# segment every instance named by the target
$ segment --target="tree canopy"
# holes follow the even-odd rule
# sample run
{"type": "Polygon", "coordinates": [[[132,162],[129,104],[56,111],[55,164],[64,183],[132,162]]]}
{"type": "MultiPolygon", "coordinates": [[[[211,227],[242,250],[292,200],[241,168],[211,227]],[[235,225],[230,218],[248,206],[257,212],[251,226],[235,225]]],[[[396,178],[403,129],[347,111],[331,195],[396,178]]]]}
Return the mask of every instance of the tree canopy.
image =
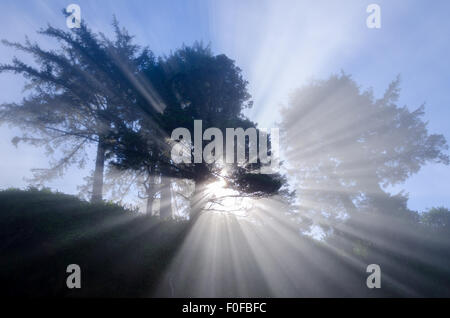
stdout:
{"type": "Polygon", "coordinates": [[[280,125],[285,143],[289,174],[296,178],[296,187],[304,215],[308,215],[314,223],[319,224],[326,228],[335,221],[344,220],[359,211],[365,211],[395,214],[407,210],[406,204],[407,198],[402,194],[392,195],[387,192],[386,187],[398,184],[404,181],[428,162],[449,163],[449,156],[444,152],[448,148],[445,138],[441,135],[428,133],[427,124],[422,119],[424,112],[424,105],[411,112],[406,106],[398,106],[399,88],[399,77],[391,83],[381,98],[376,99],[371,91],[362,91],[349,75],[341,74],[319,81],[314,81],[295,92],[289,104],[282,112],[282,120],[280,125]]]}
{"type": "MultiPolygon", "coordinates": [[[[92,194],[93,201],[102,199],[102,191],[104,162],[111,156],[110,149],[115,142],[114,137],[118,130],[130,127],[134,124],[139,116],[137,104],[145,99],[146,92],[140,88],[138,79],[140,70],[153,61],[153,56],[148,49],[142,49],[132,43],[132,37],[114,21],[115,39],[111,41],[101,34],[95,34],[83,23],[80,28],[73,31],[65,31],[49,26],[38,33],[56,39],[59,44],[59,50],[46,50],[26,39],[25,44],[13,43],[4,40],[3,43],[34,56],[36,66],[29,65],[16,58],[9,64],[1,64],[0,72],[10,71],[24,76],[28,82],[26,86],[30,93],[21,103],[3,104],[1,110],[1,119],[25,128],[34,134],[26,133],[22,136],[15,138],[15,142],[23,141],[35,144],[45,144],[50,152],[55,148],[62,148],[63,156],[48,169],[39,169],[36,176],[38,180],[51,178],[62,174],[69,164],[77,163],[84,165],[86,157],[82,151],[87,144],[94,143],[97,147],[97,153],[92,194]]],[[[157,113],[159,105],[152,104],[156,107],[150,111],[157,113]]]]}
{"type": "MultiPolygon", "coordinates": [[[[38,33],[57,39],[60,47],[56,50],[46,50],[28,40],[23,44],[4,41],[5,44],[30,54],[34,57],[36,66],[28,65],[15,57],[11,64],[0,65],[0,72],[10,71],[24,76],[28,81],[29,94],[21,103],[3,104],[1,110],[1,119],[32,131],[34,135],[24,134],[15,138],[15,143],[22,141],[38,145],[45,145],[50,152],[57,148],[64,154],[48,169],[36,170],[36,180],[45,180],[62,174],[69,165],[76,163],[83,167],[86,162],[85,145],[95,144],[97,148],[95,169],[92,180],[92,201],[102,200],[104,169],[106,161],[123,171],[130,170],[141,177],[141,184],[146,188],[148,197],[153,198],[158,191],[164,191],[171,178],[192,179],[196,184],[196,193],[201,193],[203,185],[217,177],[223,168],[215,163],[175,164],[170,157],[170,150],[173,144],[168,140],[174,128],[185,127],[192,132],[194,120],[202,120],[203,128],[215,127],[224,132],[226,128],[241,127],[245,129],[257,126],[242,114],[242,110],[253,105],[240,69],[225,55],[214,55],[209,48],[197,43],[192,46],[184,46],[167,56],[156,58],[148,48],[142,48],[133,43],[133,37],[114,20],[115,39],[111,40],[102,34],[95,34],[84,24],[73,31],[65,31],[49,26],[38,33]],[[156,177],[162,185],[156,188],[156,177]]],[[[260,196],[276,194],[285,181],[279,174],[259,176],[251,175],[255,166],[262,166],[258,163],[229,167],[228,185],[249,195],[260,196]]]]}

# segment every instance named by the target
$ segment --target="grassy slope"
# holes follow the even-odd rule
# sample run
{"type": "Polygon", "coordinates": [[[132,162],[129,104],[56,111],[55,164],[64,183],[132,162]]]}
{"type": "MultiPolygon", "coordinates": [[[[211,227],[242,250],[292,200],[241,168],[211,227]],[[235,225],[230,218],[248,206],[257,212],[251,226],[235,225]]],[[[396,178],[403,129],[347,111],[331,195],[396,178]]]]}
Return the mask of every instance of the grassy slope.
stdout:
{"type": "Polygon", "coordinates": [[[0,192],[0,293],[6,295],[53,296],[150,296],[158,281],[176,249],[186,226],[182,222],[172,221],[161,222],[159,218],[139,215],[114,204],[90,204],[73,196],[45,191],[31,190],[25,191],[12,189],[0,192]],[[81,266],[82,288],[69,290],[66,286],[66,266],[73,263],[81,266]]]}
{"type": "MultiPolygon", "coordinates": [[[[184,239],[189,226],[181,221],[161,221],[156,217],[139,215],[114,204],[91,204],[69,195],[36,190],[12,190],[0,191],[0,296],[20,295],[25,296],[88,296],[111,297],[180,296],[212,296],[195,293],[194,284],[214,284],[221,288],[216,294],[220,296],[273,296],[269,286],[265,286],[265,281],[260,269],[261,264],[252,255],[253,251],[238,225],[214,234],[239,243],[239,249],[229,250],[223,247],[214,262],[217,275],[209,278],[202,270],[202,255],[211,245],[206,238],[203,245],[193,247],[190,251],[190,275],[185,275],[185,258],[173,258],[184,239]],[[82,288],[69,290],[66,286],[66,267],[70,264],[78,264],[81,268],[82,288]],[[170,261],[175,261],[181,271],[172,273],[175,291],[163,280],[170,261]],[[235,286],[248,286],[246,293],[237,294],[235,286]],[[238,281],[231,280],[238,271],[241,275],[238,281]],[[155,294],[156,286],[163,288],[155,294]],[[237,269],[233,262],[240,263],[237,269]]],[[[419,240],[407,240],[403,245],[399,237],[388,239],[388,243],[396,253],[388,253],[389,249],[376,250],[373,245],[366,256],[357,254],[349,257],[327,246],[300,236],[284,245],[282,253],[277,253],[261,242],[263,249],[268,255],[258,255],[274,266],[270,268],[272,276],[283,278],[279,273],[288,273],[289,281],[280,281],[281,290],[273,295],[296,296],[353,296],[361,297],[410,296],[415,295],[448,297],[450,293],[449,244],[435,240],[422,242],[425,236],[418,234],[419,240]],[[371,263],[381,264],[383,287],[379,290],[369,290],[365,285],[366,274],[365,266],[371,263]]],[[[369,229],[361,229],[366,235],[369,229]]],[[[277,233],[268,233],[276,237],[277,233]]]]}

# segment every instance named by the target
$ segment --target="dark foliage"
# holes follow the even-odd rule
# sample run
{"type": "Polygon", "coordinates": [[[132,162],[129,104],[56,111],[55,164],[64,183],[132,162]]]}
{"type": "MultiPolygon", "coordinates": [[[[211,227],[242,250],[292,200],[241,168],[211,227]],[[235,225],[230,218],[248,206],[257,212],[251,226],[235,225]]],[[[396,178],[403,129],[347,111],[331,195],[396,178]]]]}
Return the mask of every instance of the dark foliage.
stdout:
{"type": "Polygon", "coordinates": [[[104,203],[92,204],[69,195],[34,189],[26,191],[12,189],[0,192],[0,280],[2,284],[1,295],[42,296],[93,296],[112,297],[151,296],[165,268],[179,245],[185,226],[182,221],[161,221],[158,217],[143,216],[114,204],[104,203]],[[71,290],[66,287],[66,267],[70,264],[77,264],[81,267],[82,289],[71,290]]]}
{"type": "MultiPolygon", "coordinates": [[[[169,263],[186,260],[182,255],[177,261],[174,256],[186,238],[186,223],[175,221],[162,221],[154,217],[143,216],[113,204],[92,204],[68,195],[42,190],[31,189],[26,191],[11,189],[0,192],[0,278],[2,283],[1,296],[18,295],[40,297],[50,296],[67,297],[94,296],[99,297],[200,296],[195,289],[182,287],[198,284],[202,274],[202,257],[212,243],[205,242],[201,248],[194,246],[188,251],[193,262],[188,265],[197,268],[195,276],[183,276],[183,271],[168,273],[169,263]],[[73,263],[80,265],[82,272],[82,289],[70,291],[65,284],[67,276],[66,266],[73,263]]],[[[239,248],[223,245],[214,262],[218,275],[214,278],[214,296],[307,296],[369,297],[408,296],[450,296],[449,267],[450,253],[449,242],[431,230],[430,226],[422,222],[409,224],[417,235],[405,235],[400,224],[393,224],[394,232],[377,225],[378,220],[371,216],[363,216],[371,218],[370,226],[357,226],[372,243],[362,241],[355,249],[355,238],[350,238],[352,245],[341,236],[339,240],[329,240],[328,244],[293,234],[279,237],[282,251],[266,246],[267,263],[262,267],[255,255],[248,238],[235,219],[230,219],[229,227],[221,227],[213,234],[239,243],[239,248]],[[366,274],[365,266],[371,262],[380,264],[382,269],[382,289],[370,291],[365,285],[366,274]],[[273,290],[273,286],[269,286],[263,268],[273,264],[271,275],[275,275],[282,290],[273,290]],[[238,260],[241,267],[237,268],[232,263],[238,260]],[[289,282],[283,275],[289,273],[289,282]],[[381,242],[389,242],[389,248],[381,242]],[[235,270],[243,275],[237,277],[235,270]],[[282,256],[276,259],[271,256],[282,256]]],[[[270,226],[263,230],[269,235],[278,236],[270,226]]],[[[210,222],[208,218],[214,216],[205,216],[200,222],[210,222]]],[[[210,229],[203,237],[208,241],[208,232],[217,230],[210,229]]],[[[180,268],[187,270],[183,262],[180,268]]]]}

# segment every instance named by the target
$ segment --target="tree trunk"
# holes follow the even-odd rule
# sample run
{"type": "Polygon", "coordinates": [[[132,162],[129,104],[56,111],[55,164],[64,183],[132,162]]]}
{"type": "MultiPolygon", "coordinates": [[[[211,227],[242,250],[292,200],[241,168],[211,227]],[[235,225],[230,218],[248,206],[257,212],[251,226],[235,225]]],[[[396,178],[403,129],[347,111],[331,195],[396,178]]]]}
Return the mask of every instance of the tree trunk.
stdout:
{"type": "Polygon", "coordinates": [[[103,182],[104,167],[105,157],[105,152],[106,150],[101,139],[98,143],[96,158],[94,174],[93,178],[93,182],[92,195],[91,202],[102,202],[103,182]]]}
{"type": "Polygon", "coordinates": [[[171,184],[170,180],[166,180],[166,184],[162,185],[160,200],[160,218],[163,219],[168,219],[173,217],[172,202],[171,188],[171,184]]]}
{"type": "Polygon", "coordinates": [[[154,188],[154,184],[151,184],[146,190],[147,201],[146,208],[146,214],[149,215],[153,215],[153,207],[155,191],[154,188]]]}
{"type": "Polygon", "coordinates": [[[148,215],[152,215],[153,213],[153,204],[154,200],[153,195],[151,195],[149,194],[147,198],[146,210],[146,214],[148,215]]]}
{"type": "Polygon", "coordinates": [[[197,220],[201,213],[204,209],[207,202],[205,188],[203,184],[199,182],[196,182],[194,192],[192,196],[190,204],[191,206],[189,219],[191,223],[193,223],[197,220]]]}

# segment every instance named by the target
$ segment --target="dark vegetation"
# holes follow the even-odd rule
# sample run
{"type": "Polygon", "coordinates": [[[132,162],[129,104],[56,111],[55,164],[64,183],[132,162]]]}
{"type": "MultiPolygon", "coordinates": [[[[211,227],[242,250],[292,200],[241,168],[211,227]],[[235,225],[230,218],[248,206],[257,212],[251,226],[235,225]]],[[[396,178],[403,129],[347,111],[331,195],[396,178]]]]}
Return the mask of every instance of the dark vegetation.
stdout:
{"type": "MultiPolygon", "coordinates": [[[[2,283],[1,292],[3,296],[28,296],[103,297],[200,296],[195,290],[182,287],[196,285],[202,274],[202,254],[208,245],[191,251],[194,261],[188,265],[197,268],[197,275],[182,275],[178,273],[168,273],[169,266],[187,235],[188,223],[184,221],[168,220],[162,221],[158,217],[143,215],[110,203],[89,203],[72,196],[43,190],[32,189],[26,190],[11,189],[0,192],[0,279],[2,283]],[[66,266],[72,263],[79,264],[82,269],[82,288],[71,290],[66,287],[66,266]]],[[[233,226],[230,233],[222,228],[216,234],[226,240],[231,238],[240,244],[238,249],[231,250],[232,246],[224,245],[215,259],[217,274],[210,282],[219,286],[210,296],[280,296],[387,297],[420,296],[437,297],[450,296],[450,243],[448,230],[442,222],[428,223],[429,215],[420,222],[409,224],[410,235],[405,235],[398,229],[405,225],[393,224],[395,231],[375,226],[358,228],[367,237],[374,235],[364,243],[357,236],[345,241],[342,236],[331,236],[325,243],[297,235],[293,240],[279,242],[283,247],[283,258],[269,260],[271,254],[276,255],[277,251],[267,248],[268,260],[277,264],[273,273],[274,277],[283,271],[292,274],[287,282],[280,279],[282,290],[275,291],[270,287],[246,238],[239,226],[233,226]],[[383,270],[381,290],[369,290],[365,285],[365,265],[376,262],[383,270]],[[240,259],[240,278],[234,275],[233,259],[240,259]]],[[[450,211],[437,210],[433,213],[448,219],[450,211]]],[[[377,222],[375,216],[365,215],[373,225],[377,222]]]]}
{"type": "Polygon", "coordinates": [[[41,296],[91,296],[112,297],[151,296],[159,278],[176,250],[185,229],[185,222],[173,220],[164,222],[155,216],[139,215],[115,204],[105,203],[90,203],[69,195],[42,190],[33,189],[25,191],[13,189],[0,192],[0,279],[2,286],[0,293],[4,295],[41,296]],[[71,290],[66,287],[66,268],[70,264],[78,264],[82,269],[82,288],[71,290]]]}

